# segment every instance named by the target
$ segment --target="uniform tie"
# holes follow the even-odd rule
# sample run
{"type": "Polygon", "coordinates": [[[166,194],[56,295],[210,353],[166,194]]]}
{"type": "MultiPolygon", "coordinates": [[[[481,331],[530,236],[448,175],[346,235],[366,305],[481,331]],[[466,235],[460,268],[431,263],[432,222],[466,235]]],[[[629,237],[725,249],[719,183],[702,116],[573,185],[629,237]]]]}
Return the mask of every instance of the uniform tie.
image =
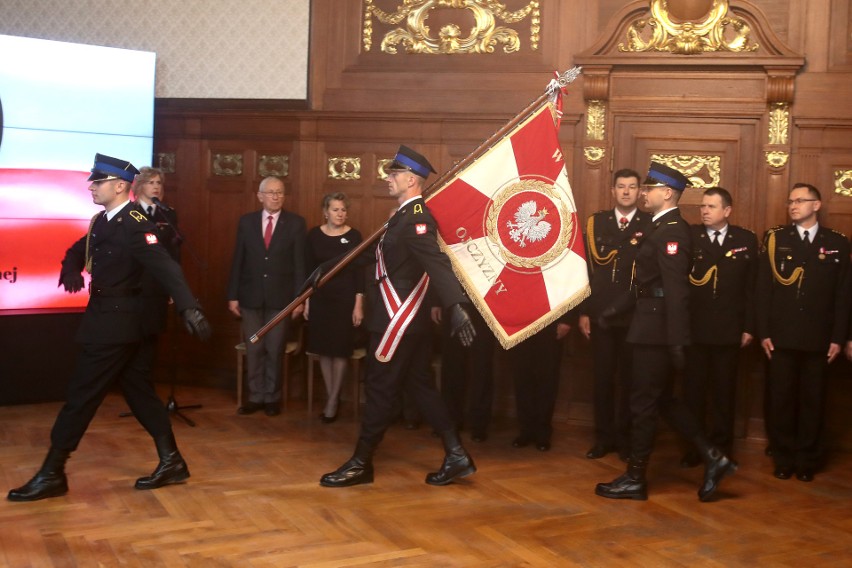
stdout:
{"type": "Polygon", "coordinates": [[[713,244],[720,248],[721,248],[722,244],[722,238],[721,233],[719,230],[715,230],[717,231],[714,231],[713,244]]]}
{"type": "Polygon", "coordinates": [[[802,241],[809,245],[810,241],[809,236],[809,231],[804,229],[802,241]]]}
{"type": "Polygon", "coordinates": [[[266,249],[268,249],[271,241],[273,230],[273,216],[269,214],[267,225],[264,232],[264,241],[266,249]]]}
{"type": "Polygon", "coordinates": [[[153,207],[152,205],[148,205],[147,208],[147,215],[150,217],[148,218],[153,218],[153,207]]]}
{"type": "Polygon", "coordinates": [[[623,216],[622,216],[619,221],[619,226],[620,230],[624,230],[629,222],[627,218],[623,216]]]}

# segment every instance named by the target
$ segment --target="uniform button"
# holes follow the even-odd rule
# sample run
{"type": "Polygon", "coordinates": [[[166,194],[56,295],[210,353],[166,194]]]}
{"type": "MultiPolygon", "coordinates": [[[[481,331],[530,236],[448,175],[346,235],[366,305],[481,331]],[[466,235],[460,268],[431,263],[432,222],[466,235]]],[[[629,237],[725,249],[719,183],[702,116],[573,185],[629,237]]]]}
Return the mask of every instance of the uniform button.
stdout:
{"type": "Polygon", "coordinates": [[[265,274],[264,273],[263,278],[267,278],[267,274],[265,274]]]}

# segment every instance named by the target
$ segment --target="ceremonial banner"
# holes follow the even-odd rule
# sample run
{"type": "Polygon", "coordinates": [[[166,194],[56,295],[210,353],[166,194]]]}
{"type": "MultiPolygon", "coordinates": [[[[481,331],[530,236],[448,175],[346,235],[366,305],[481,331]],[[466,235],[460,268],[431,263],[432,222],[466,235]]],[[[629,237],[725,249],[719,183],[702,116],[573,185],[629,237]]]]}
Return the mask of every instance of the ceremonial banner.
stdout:
{"type": "Polygon", "coordinates": [[[558,140],[558,113],[553,103],[545,102],[522,120],[499,141],[430,194],[427,204],[438,224],[439,242],[452,261],[454,270],[469,296],[504,348],[509,349],[554,321],[589,295],[588,275],[581,229],[558,140]]]}

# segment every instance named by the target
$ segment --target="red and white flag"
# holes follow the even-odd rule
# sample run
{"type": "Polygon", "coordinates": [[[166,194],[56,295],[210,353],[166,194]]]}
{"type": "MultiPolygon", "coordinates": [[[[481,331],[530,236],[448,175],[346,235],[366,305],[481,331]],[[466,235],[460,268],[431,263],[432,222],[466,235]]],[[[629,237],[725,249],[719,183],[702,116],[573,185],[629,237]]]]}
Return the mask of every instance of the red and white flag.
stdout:
{"type": "Polygon", "coordinates": [[[439,242],[452,261],[453,267],[466,291],[504,348],[509,349],[554,321],[590,294],[582,233],[558,138],[558,114],[553,104],[547,101],[520,122],[498,142],[429,195],[428,206],[438,224],[439,242]]]}

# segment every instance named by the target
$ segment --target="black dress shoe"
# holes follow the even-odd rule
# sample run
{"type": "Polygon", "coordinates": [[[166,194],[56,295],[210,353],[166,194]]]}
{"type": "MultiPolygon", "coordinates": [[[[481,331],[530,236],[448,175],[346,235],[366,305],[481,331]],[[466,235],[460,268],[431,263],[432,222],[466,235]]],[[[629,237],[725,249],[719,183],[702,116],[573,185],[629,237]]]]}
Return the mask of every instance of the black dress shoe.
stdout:
{"type": "Polygon", "coordinates": [[[605,456],[613,450],[612,446],[606,444],[596,443],[591,449],[587,451],[585,455],[589,459],[597,459],[601,458],[605,456]]]}
{"type": "Polygon", "coordinates": [[[596,485],[595,493],[599,496],[612,499],[647,500],[647,482],[643,479],[636,479],[627,472],[609,483],[600,483],[596,485]]]}
{"type": "Polygon", "coordinates": [[[32,501],[65,495],[68,491],[67,479],[64,473],[60,472],[43,472],[39,471],[26,485],[10,490],[6,498],[10,501],[32,501]]]}
{"type": "Polygon", "coordinates": [[[460,446],[458,446],[446,454],[439,471],[427,474],[425,481],[428,485],[443,486],[451,483],[455,480],[471,475],[477,471],[476,467],[471,456],[460,446]]]}
{"type": "Polygon", "coordinates": [[[264,411],[267,416],[275,416],[280,415],[281,411],[281,407],[279,403],[266,403],[265,406],[264,411]]]}
{"type": "Polygon", "coordinates": [[[522,448],[527,446],[530,444],[530,440],[523,436],[518,436],[512,441],[511,445],[516,448],[522,448]]]}
{"type": "Polygon", "coordinates": [[[538,451],[545,452],[550,450],[551,448],[551,443],[548,441],[541,441],[536,443],[536,448],[538,451]]]}
{"type": "Polygon", "coordinates": [[[147,490],[159,488],[168,485],[181,483],[189,478],[190,474],[187,466],[180,453],[176,451],[171,455],[162,457],[154,472],[149,476],[137,479],[134,488],[141,490],[147,490]]]}
{"type": "Polygon", "coordinates": [[[471,440],[478,443],[484,442],[486,441],[488,437],[486,433],[473,433],[471,436],[471,440]]]}
{"type": "Polygon", "coordinates": [[[781,466],[776,466],[774,472],[774,476],[779,479],[784,480],[790,479],[793,474],[793,468],[789,467],[781,466]]]}
{"type": "Polygon", "coordinates": [[[374,480],[374,470],[371,462],[357,457],[353,457],[333,472],[328,473],[322,476],[320,481],[320,485],[326,487],[347,487],[362,484],[372,483],[374,480]]]}
{"type": "Polygon", "coordinates": [[[812,482],[814,479],[814,474],[813,470],[805,469],[796,472],[796,477],[797,479],[804,482],[812,482]]]}
{"type": "Polygon", "coordinates": [[[697,466],[701,464],[702,460],[700,456],[694,451],[688,451],[682,458],[680,462],[680,468],[692,468],[697,466]]]}
{"type": "Polygon", "coordinates": [[[237,413],[240,415],[248,415],[253,414],[263,408],[265,404],[253,402],[249,402],[239,407],[237,413]]]}
{"type": "Polygon", "coordinates": [[[738,468],[738,464],[716,449],[711,449],[708,455],[709,460],[705,466],[704,479],[702,485],[698,491],[698,496],[700,501],[705,502],[710,500],[718,487],[719,484],[723,478],[736,472],[738,468]]]}
{"type": "Polygon", "coordinates": [[[320,416],[321,421],[325,424],[329,424],[335,422],[337,418],[337,414],[336,414],[332,416],[326,416],[323,412],[320,416]]]}

